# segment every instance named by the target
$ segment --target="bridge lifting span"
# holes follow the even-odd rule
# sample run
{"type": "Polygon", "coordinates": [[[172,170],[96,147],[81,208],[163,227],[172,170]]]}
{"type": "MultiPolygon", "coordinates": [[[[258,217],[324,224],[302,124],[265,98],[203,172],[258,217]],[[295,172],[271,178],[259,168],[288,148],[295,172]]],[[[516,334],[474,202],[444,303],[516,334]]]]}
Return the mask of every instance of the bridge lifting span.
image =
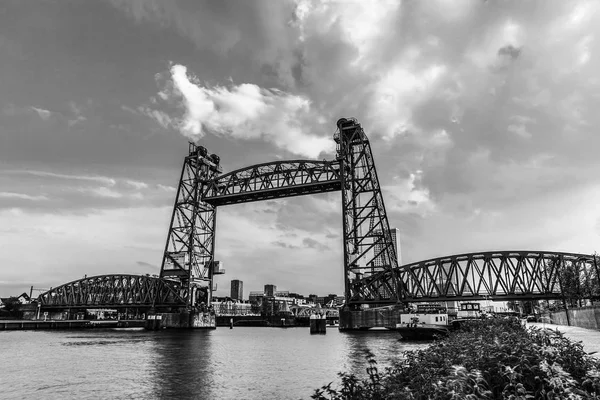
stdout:
{"type": "Polygon", "coordinates": [[[88,304],[112,306],[116,304],[143,305],[151,304],[192,309],[211,304],[214,274],[223,273],[215,259],[216,212],[219,206],[341,190],[345,294],[346,304],[355,309],[364,304],[383,305],[404,302],[472,299],[559,298],[561,293],[559,266],[568,263],[575,263],[588,272],[596,260],[591,255],[532,251],[506,251],[462,254],[398,266],[386,211],[369,140],[357,120],[343,118],[338,121],[334,139],[336,143],[336,159],[327,161],[296,160],[264,163],[222,174],[219,157],[214,154],[209,155],[207,149],[190,142],[188,154],[184,160],[161,266],[160,278],[138,277],[121,275],[94,277],[72,282],[40,295],[42,306],[63,306],[88,304]]]}

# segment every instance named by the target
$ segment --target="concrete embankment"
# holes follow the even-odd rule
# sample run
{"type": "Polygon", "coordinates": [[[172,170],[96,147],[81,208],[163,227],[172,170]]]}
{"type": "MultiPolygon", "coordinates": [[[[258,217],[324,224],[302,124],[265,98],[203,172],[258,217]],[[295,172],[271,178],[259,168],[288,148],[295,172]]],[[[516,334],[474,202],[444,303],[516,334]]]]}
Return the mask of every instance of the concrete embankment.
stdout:
{"type": "Polygon", "coordinates": [[[567,325],[590,329],[600,329],[600,306],[591,306],[587,307],[572,308],[567,311],[559,311],[546,314],[542,316],[544,322],[560,325],[567,325]]]}
{"type": "Polygon", "coordinates": [[[216,316],[216,323],[218,327],[229,327],[233,321],[233,326],[256,327],[285,327],[304,326],[308,326],[308,318],[302,319],[291,317],[269,316],[216,316]]]}
{"type": "Polygon", "coordinates": [[[46,321],[40,320],[0,320],[0,330],[41,330],[64,329],[83,329],[106,328],[133,328],[144,327],[145,321],[141,320],[109,320],[105,321],[97,320],[50,320],[46,321]]]}

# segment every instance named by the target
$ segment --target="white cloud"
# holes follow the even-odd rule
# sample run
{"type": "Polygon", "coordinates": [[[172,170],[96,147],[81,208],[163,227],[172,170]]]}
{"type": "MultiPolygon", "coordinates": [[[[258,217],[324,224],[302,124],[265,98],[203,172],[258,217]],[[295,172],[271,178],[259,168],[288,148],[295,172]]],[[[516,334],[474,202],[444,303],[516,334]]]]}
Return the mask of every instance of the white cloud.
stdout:
{"type": "Polygon", "coordinates": [[[161,90],[161,98],[166,98],[170,104],[182,104],[184,113],[180,119],[172,119],[162,112],[145,108],[144,113],[152,117],[164,126],[174,124],[184,136],[196,139],[208,133],[239,139],[262,139],[290,152],[312,158],[317,158],[321,152],[333,152],[334,144],[329,136],[316,136],[311,130],[315,125],[310,123],[310,100],[299,95],[293,95],[274,89],[264,89],[252,84],[244,84],[227,87],[220,86],[205,87],[195,78],[188,75],[186,66],[174,65],[170,71],[172,88],[161,90]]]}
{"type": "Polygon", "coordinates": [[[416,128],[412,120],[412,111],[414,107],[431,95],[435,85],[446,72],[445,65],[432,65],[424,70],[418,71],[416,66],[401,64],[386,73],[375,85],[369,116],[373,122],[372,128],[381,131],[388,140],[396,135],[416,128]]]}
{"type": "Polygon", "coordinates": [[[0,198],[15,199],[34,201],[41,201],[48,200],[48,197],[44,195],[30,195],[21,193],[9,192],[0,192],[0,198]]]}
{"type": "Polygon", "coordinates": [[[130,186],[136,189],[144,189],[148,188],[148,184],[144,182],[132,180],[125,180],[125,183],[130,186]]]}
{"type": "Polygon", "coordinates": [[[422,216],[426,216],[437,210],[436,206],[430,196],[428,189],[422,186],[420,183],[422,171],[415,171],[406,178],[394,177],[394,185],[388,185],[382,186],[382,191],[386,200],[386,205],[389,211],[404,212],[415,212],[422,216]]]}
{"type": "Polygon", "coordinates": [[[113,186],[117,183],[115,179],[103,176],[83,175],[76,175],[56,173],[44,171],[32,170],[12,170],[4,172],[8,173],[25,174],[43,177],[62,179],[74,180],[78,180],[98,182],[104,184],[108,186],[113,186]]]}
{"type": "Polygon", "coordinates": [[[50,117],[52,113],[49,111],[44,109],[33,107],[31,107],[32,110],[36,112],[39,116],[41,118],[45,120],[46,120],[50,117]]]}
{"type": "Polygon", "coordinates": [[[82,115],[82,107],[77,105],[75,102],[71,101],[70,103],[69,101],[69,108],[71,112],[74,116],[74,118],[70,118],[67,123],[69,127],[71,127],[81,122],[87,121],[86,117],[82,115]]]}
{"type": "Polygon", "coordinates": [[[512,124],[508,126],[508,131],[516,135],[526,139],[530,139],[533,135],[528,131],[524,125],[520,124],[512,124]]]}
{"type": "Polygon", "coordinates": [[[174,188],[176,187],[170,186],[159,184],[157,184],[157,188],[159,188],[161,190],[168,192],[174,192],[178,189],[174,188]]]}
{"type": "Polygon", "coordinates": [[[139,114],[140,113],[147,116],[153,119],[159,123],[163,128],[167,129],[176,127],[173,121],[169,115],[164,112],[157,110],[153,110],[146,106],[142,106],[138,107],[139,114]]]}
{"type": "Polygon", "coordinates": [[[97,197],[106,198],[110,198],[115,199],[123,197],[123,194],[107,187],[101,186],[102,187],[84,188],[77,188],[77,191],[90,194],[97,197]]]}

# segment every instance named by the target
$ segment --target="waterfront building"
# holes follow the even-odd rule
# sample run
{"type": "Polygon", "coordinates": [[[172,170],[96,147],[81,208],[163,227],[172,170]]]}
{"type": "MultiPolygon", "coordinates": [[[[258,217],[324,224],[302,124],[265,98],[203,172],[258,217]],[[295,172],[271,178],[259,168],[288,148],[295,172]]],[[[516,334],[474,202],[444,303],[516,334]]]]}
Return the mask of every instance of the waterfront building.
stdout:
{"type": "Polygon", "coordinates": [[[235,279],[237,280],[231,280],[231,292],[230,297],[235,300],[243,300],[243,281],[235,279]]]}
{"type": "Polygon", "coordinates": [[[271,284],[268,284],[264,285],[264,295],[267,296],[274,296],[277,289],[276,285],[271,284]]]}
{"type": "Polygon", "coordinates": [[[213,298],[213,305],[216,315],[221,316],[251,315],[260,315],[250,302],[246,301],[234,300],[230,298],[227,297],[223,298],[213,298]]]}
{"type": "MultiPolygon", "coordinates": [[[[400,234],[399,230],[396,228],[391,228],[390,233],[392,238],[392,242],[397,262],[398,265],[402,265],[400,234]]],[[[373,262],[373,266],[375,267],[375,270],[379,270],[387,264],[383,254],[376,257],[373,262]]],[[[383,244],[379,242],[380,243],[375,243],[374,249],[375,253],[380,253],[383,249],[383,244]]],[[[375,233],[381,235],[382,231],[380,229],[379,231],[375,231],[375,233]]]]}
{"type": "Polygon", "coordinates": [[[263,291],[251,291],[249,294],[249,301],[251,302],[255,302],[262,303],[262,301],[264,297],[265,296],[263,291]]]}
{"type": "MultiPolygon", "coordinates": [[[[391,228],[390,232],[392,240],[393,250],[394,254],[393,255],[396,259],[398,266],[402,265],[400,235],[400,231],[396,228],[391,228]]],[[[384,254],[382,253],[375,258],[371,266],[371,274],[383,271],[385,266],[389,265],[389,263],[385,258],[384,254]]],[[[374,250],[375,254],[382,252],[384,248],[381,238],[375,243],[374,250]]],[[[385,287],[381,287],[378,292],[382,298],[389,298],[391,295],[390,291],[385,287]]],[[[378,230],[374,233],[380,235],[382,234],[382,230],[378,230]]]]}

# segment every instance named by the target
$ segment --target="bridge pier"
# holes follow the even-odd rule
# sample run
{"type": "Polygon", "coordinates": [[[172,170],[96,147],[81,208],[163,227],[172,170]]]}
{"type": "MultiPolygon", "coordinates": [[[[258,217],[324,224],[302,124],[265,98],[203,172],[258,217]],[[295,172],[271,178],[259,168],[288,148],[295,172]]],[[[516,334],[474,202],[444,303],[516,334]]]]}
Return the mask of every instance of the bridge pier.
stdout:
{"type": "Polygon", "coordinates": [[[216,318],[214,313],[197,311],[193,310],[194,311],[172,312],[148,312],[146,320],[145,328],[149,330],[172,329],[216,329],[216,318]]]}

